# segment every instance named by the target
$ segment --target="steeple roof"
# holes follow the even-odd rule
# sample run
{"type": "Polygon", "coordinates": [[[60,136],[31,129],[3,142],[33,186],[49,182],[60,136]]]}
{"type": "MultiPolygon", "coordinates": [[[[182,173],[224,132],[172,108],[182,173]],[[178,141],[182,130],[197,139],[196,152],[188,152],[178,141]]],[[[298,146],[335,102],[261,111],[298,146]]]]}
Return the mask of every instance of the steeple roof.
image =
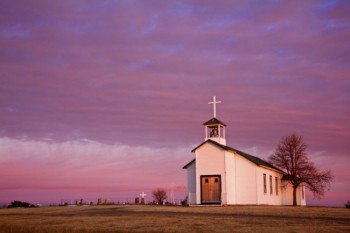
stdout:
{"type": "Polygon", "coordinates": [[[225,126],[227,125],[216,118],[215,117],[211,119],[203,124],[204,126],[213,125],[217,125],[219,124],[225,126]]]}

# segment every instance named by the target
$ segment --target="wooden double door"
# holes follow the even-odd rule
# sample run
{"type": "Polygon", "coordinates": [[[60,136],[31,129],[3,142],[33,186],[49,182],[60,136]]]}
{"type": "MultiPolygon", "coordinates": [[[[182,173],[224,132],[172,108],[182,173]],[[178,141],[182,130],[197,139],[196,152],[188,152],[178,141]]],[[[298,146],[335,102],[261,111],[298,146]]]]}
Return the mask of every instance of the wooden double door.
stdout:
{"type": "Polygon", "coordinates": [[[201,203],[204,204],[221,204],[221,176],[219,175],[213,175],[211,176],[201,176],[201,203]]]}

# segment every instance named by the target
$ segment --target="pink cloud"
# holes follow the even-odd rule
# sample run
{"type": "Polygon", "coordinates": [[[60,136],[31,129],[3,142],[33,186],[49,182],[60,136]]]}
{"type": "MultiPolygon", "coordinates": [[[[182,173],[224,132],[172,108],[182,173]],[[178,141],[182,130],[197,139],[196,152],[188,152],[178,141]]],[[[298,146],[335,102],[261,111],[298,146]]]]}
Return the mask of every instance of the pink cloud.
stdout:
{"type": "MultiPolygon", "coordinates": [[[[9,202],[5,197],[16,190],[21,193],[21,199],[27,199],[27,193],[35,190],[47,192],[60,192],[62,196],[71,196],[75,193],[97,197],[105,192],[113,193],[113,200],[119,200],[121,193],[130,192],[130,200],[142,190],[150,192],[153,188],[160,187],[171,188],[171,186],[182,187],[185,182],[185,174],[180,168],[188,158],[189,150],[182,149],[152,148],[142,146],[136,147],[114,144],[109,145],[91,141],[67,141],[62,143],[5,138],[1,138],[1,144],[0,175],[7,178],[0,181],[1,193],[3,198],[0,202],[9,202]]],[[[49,198],[40,195],[31,201],[47,200],[49,198]]],[[[177,196],[181,199],[185,197],[177,196]]],[[[50,201],[60,201],[51,199],[50,201]]]]}

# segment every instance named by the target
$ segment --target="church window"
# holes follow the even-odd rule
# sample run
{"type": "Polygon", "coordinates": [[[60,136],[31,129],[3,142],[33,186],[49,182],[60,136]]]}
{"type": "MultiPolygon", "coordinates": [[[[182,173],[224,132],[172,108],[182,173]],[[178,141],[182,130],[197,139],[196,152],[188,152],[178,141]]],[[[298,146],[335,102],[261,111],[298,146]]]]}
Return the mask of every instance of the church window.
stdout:
{"type": "Polygon", "coordinates": [[[278,177],[275,177],[275,187],[276,191],[275,189],[276,195],[278,195],[278,177]]]}
{"type": "Polygon", "coordinates": [[[271,174],[269,178],[270,182],[270,195],[274,194],[273,193],[273,186],[272,182],[273,180],[271,174]]]}
{"type": "Polygon", "coordinates": [[[264,194],[268,193],[267,192],[266,181],[266,174],[263,174],[263,182],[264,194]]]}

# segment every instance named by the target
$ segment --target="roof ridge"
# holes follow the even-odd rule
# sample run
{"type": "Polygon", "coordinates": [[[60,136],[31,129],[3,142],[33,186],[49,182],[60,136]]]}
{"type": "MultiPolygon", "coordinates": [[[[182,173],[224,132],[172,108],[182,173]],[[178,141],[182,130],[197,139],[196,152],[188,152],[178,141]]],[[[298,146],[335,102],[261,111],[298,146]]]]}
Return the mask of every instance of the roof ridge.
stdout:
{"type": "Polygon", "coordinates": [[[276,170],[282,173],[283,174],[285,174],[285,172],[278,168],[266,161],[260,158],[249,154],[236,149],[219,143],[210,139],[208,139],[192,150],[192,152],[193,152],[200,147],[206,143],[209,142],[226,150],[230,150],[237,153],[245,158],[259,166],[263,166],[268,167],[272,169],[276,170]]]}

